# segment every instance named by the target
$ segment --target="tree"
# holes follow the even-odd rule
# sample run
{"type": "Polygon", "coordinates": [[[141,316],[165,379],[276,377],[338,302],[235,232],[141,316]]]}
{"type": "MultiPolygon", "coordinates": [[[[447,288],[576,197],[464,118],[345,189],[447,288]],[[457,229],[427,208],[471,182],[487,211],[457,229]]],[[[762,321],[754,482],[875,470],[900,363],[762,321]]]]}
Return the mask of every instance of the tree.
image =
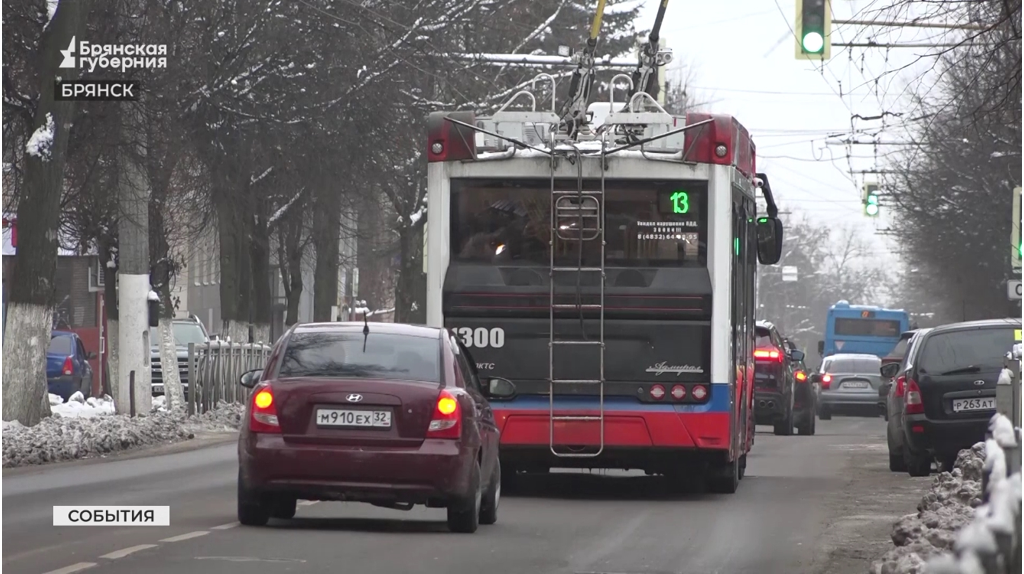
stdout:
{"type": "MultiPolygon", "coordinates": [[[[58,3],[50,21],[45,13],[37,21],[38,39],[29,44],[26,36],[17,36],[22,57],[31,55],[37,59],[38,73],[33,75],[37,93],[31,94],[18,90],[26,84],[7,81],[8,64],[5,62],[4,103],[16,106],[32,130],[22,157],[24,168],[22,193],[18,202],[19,243],[11,274],[18,279],[10,283],[3,354],[3,419],[33,426],[50,413],[45,372],[46,352],[50,340],[61,200],[64,184],[65,153],[71,127],[75,118],[75,102],[55,102],[54,78],[75,79],[76,70],[58,69],[62,59],[60,51],[84,30],[88,4],[84,1],[58,3]]],[[[30,20],[35,6],[20,2],[4,2],[4,14],[30,20]]],[[[33,68],[26,57],[18,63],[24,70],[33,68]]]]}

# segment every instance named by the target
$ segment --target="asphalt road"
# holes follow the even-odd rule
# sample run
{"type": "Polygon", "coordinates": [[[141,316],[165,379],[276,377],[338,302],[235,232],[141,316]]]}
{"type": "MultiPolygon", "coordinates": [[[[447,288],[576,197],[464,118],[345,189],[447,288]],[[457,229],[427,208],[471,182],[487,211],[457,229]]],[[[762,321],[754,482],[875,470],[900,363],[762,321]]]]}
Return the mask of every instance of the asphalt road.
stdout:
{"type": "Polygon", "coordinates": [[[301,502],[296,519],[263,528],[244,528],[235,523],[236,446],[231,443],[178,453],[3,473],[3,569],[9,574],[66,574],[79,571],[98,574],[152,574],[325,572],[351,574],[480,574],[570,574],[859,573],[886,550],[891,521],[913,509],[930,481],[888,472],[881,418],[838,418],[819,422],[816,437],[778,437],[760,432],[748,463],[747,475],[734,495],[667,496],[660,479],[622,473],[602,475],[558,474],[530,479],[521,495],[503,497],[497,525],[483,526],[474,536],[447,533],[443,510],[420,509],[404,512],[354,504],[301,502]],[[170,505],[170,527],[52,527],[53,505],[170,505]]]}

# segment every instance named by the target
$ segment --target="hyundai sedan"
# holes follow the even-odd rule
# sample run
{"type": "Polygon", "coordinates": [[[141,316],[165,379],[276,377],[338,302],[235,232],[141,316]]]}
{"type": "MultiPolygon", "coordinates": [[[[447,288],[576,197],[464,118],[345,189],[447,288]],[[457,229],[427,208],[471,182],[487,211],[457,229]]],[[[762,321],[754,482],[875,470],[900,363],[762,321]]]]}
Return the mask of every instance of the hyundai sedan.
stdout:
{"type": "Polygon", "coordinates": [[[252,390],[239,439],[238,518],[243,525],[264,526],[270,518],[289,519],[295,515],[297,499],[360,502],[406,511],[417,505],[447,509],[448,528],[455,532],[475,532],[479,524],[493,524],[497,519],[501,479],[498,458],[499,433],[487,397],[513,397],[515,388],[507,379],[489,379],[485,388],[478,378],[474,362],[460,341],[443,329],[387,323],[324,323],[293,326],[276,344],[263,370],[246,372],[239,382],[252,390]]]}

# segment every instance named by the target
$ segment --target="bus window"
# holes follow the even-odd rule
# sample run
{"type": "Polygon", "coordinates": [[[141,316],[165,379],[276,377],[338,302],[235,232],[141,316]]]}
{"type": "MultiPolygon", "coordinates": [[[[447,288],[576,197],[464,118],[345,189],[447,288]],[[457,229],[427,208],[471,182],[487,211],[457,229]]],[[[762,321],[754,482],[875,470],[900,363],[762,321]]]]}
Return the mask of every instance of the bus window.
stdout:
{"type": "Polygon", "coordinates": [[[860,337],[890,337],[895,338],[900,336],[901,332],[901,328],[900,321],[894,320],[866,319],[842,318],[835,318],[834,334],[837,336],[860,337]]]}

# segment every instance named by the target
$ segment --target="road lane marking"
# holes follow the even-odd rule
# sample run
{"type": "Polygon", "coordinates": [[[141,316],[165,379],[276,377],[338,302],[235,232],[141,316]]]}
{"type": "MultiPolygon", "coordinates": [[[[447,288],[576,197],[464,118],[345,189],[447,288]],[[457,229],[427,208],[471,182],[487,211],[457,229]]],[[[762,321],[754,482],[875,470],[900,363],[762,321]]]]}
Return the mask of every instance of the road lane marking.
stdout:
{"type": "Polygon", "coordinates": [[[113,559],[118,559],[139,551],[159,546],[155,544],[142,544],[140,545],[134,546],[122,549],[100,556],[100,558],[113,559]]]}
{"type": "Polygon", "coordinates": [[[55,570],[45,573],[46,574],[69,574],[83,570],[93,567],[97,565],[96,563],[84,562],[80,562],[66,567],[55,570]]]}
{"type": "Polygon", "coordinates": [[[296,503],[300,506],[311,506],[318,503],[320,501],[307,500],[303,500],[296,503]]]}
{"type": "Polygon", "coordinates": [[[211,530],[225,530],[233,528],[240,524],[237,522],[234,522],[211,527],[211,530]]]}
{"type": "Polygon", "coordinates": [[[190,539],[195,538],[209,534],[209,531],[196,531],[176,536],[160,540],[160,542],[175,542],[182,541],[190,539]]]}

